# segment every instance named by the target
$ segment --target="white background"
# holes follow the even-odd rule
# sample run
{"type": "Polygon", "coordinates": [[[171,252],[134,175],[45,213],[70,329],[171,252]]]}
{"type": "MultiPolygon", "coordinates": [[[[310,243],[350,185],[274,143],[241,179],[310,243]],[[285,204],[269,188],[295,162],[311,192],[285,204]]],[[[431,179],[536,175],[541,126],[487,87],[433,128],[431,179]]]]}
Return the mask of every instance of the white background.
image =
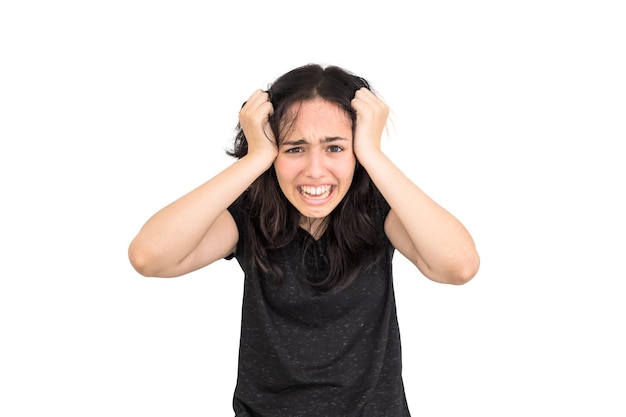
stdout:
{"type": "Polygon", "coordinates": [[[6,1],[0,7],[0,244],[0,416],[232,416],[231,400],[235,382],[243,277],[235,261],[222,261],[184,277],[168,280],[141,278],[127,262],[127,245],[150,215],[232,163],[223,151],[231,144],[239,107],[254,89],[262,88],[288,69],[310,62],[340,65],[368,79],[393,110],[393,125],[384,146],[388,153],[420,187],[458,217],[474,235],[483,262],[476,278],[463,287],[432,284],[400,257],[396,258],[395,280],[404,354],[404,374],[409,405],[414,416],[626,416],[625,307],[624,141],[626,137],[626,15],[615,1],[321,1],[311,2],[276,1],[6,1]]]}

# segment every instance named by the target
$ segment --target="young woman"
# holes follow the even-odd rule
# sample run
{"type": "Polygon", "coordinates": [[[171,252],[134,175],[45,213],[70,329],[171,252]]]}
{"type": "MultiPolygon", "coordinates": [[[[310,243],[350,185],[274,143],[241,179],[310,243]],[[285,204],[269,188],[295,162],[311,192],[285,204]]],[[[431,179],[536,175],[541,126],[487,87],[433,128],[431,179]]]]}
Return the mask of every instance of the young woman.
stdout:
{"type": "Polygon", "coordinates": [[[472,238],[460,222],[420,190],[381,151],[380,140],[388,118],[388,107],[372,92],[367,81],[338,67],[311,65],[297,68],[278,78],[267,91],[255,91],[240,110],[238,132],[230,154],[238,159],[230,167],[150,217],[129,247],[129,259],[142,276],[175,277],[197,270],[219,259],[235,257],[245,274],[238,377],[233,404],[236,417],[320,416],[327,417],[409,417],[401,373],[401,350],[392,280],[392,257],[395,249],[412,261],[422,274],[439,283],[464,284],[476,274],[480,262],[472,238]]]}

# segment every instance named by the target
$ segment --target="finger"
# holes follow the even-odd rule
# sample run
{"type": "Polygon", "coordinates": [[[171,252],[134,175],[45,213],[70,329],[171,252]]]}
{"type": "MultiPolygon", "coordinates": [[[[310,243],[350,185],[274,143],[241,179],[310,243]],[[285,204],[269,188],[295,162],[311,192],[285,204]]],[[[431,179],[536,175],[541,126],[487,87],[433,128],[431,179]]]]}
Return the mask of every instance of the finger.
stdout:
{"type": "Polygon", "coordinates": [[[384,104],[371,90],[364,88],[360,88],[356,93],[354,97],[370,105],[378,107],[384,106],[384,104]]]}
{"type": "Polygon", "coordinates": [[[373,93],[369,90],[364,88],[359,90],[355,96],[354,100],[352,102],[353,107],[357,112],[362,114],[369,113],[374,114],[387,115],[389,110],[387,104],[384,102],[373,93]]]}
{"type": "Polygon", "coordinates": [[[269,95],[262,90],[258,89],[253,92],[246,102],[242,106],[242,110],[245,106],[245,108],[255,109],[261,104],[269,100],[269,95]]]}

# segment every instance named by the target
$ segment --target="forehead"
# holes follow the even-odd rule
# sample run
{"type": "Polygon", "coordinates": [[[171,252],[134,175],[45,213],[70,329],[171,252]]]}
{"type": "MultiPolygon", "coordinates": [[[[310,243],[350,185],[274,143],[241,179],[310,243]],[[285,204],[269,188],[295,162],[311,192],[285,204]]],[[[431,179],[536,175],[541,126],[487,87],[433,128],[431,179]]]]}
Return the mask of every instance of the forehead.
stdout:
{"type": "Polygon", "coordinates": [[[301,134],[309,132],[318,132],[321,134],[337,134],[343,132],[351,132],[352,128],[352,121],[350,115],[342,108],[336,104],[320,98],[308,100],[293,105],[288,113],[288,117],[291,121],[291,133],[286,136],[293,136],[293,134],[301,134]]]}

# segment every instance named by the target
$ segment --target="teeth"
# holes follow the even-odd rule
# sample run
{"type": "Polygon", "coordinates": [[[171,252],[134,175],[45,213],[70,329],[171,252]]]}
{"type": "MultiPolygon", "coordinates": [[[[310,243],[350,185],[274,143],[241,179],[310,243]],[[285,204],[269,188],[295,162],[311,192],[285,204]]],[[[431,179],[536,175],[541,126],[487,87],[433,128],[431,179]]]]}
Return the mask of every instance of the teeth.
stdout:
{"type": "Polygon", "coordinates": [[[332,187],[329,185],[325,185],[323,186],[301,186],[300,189],[301,193],[316,197],[325,197],[329,195],[332,187]]]}

